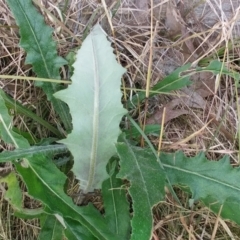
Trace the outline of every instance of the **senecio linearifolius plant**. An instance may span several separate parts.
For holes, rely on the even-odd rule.
[[[232,168],[227,157],[217,162],[208,161],[203,153],[191,158],[186,157],[182,152],[157,154],[149,139],[123,107],[121,101],[122,94],[120,88],[122,76],[126,70],[117,62],[112,48],[101,26],[97,24],[91,31],[78,50],[70,85],[65,90],[58,83],[46,82],[37,82],[37,86],[42,88],[58,114],[68,134],[66,138],[60,133],[58,143],[49,145],[35,146],[30,144],[21,134],[17,133],[10,127],[12,120],[8,112],[6,97],[3,91],[0,91],[0,131],[2,140],[6,143],[15,146],[15,150],[0,152],[0,162],[13,162],[17,172],[12,172],[0,178],[0,182],[8,183],[8,189],[5,193],[5,197],[13,206],[16,216],[24,218],[39,218],[41,227],[38,239],[66,239],[145,240],[151,239],[153,224],[152,207],[164,200],[166,185],[174,195],[173,185],[187,186],[191,191],[192,201],[200,200],[213,211],[218,214],[221,208],[221,216],[240,224],[239,206],[240,198],[240,175],[239,168]],[[26,63],[31,64],[38,77],[48,79],[60,79],[59,68],[68,63],[57,55],[56,44],[52,39],[52,31],[45,23],[43,18],[33,5],[31,0],[6,0],[15,18],[20,31],[20,46],[27,52]],[[67,177],[56,165],[52,159],[56,154],[65,153],[70,151],[74,161],[72,169],[75,176],[79,181],[81,190],[84,194],[100,188],[104,205],[104,214],[100,213],[91,203],[86,206],[77,206],[65,192],[64,187]],[[157,91],[166,92],[179,89],[190,84],[189,75],[180,75],[192,66],[188,64],[179,68],[153,87],[153,96]],[[148,148],[142,148],[132,145],[128,138],[128,132],[122,133],[119,126],[121,120],[124,115],[128,117],[133,129],[145,138]],[[26,183],[28,194],[42,203],[42,207],[35,209],[27,209],[23,207],[23,194],[19,186],[17,175]],[[205,71],[226,74],[239,81],[239,75],[228,71],[221,62],[213,61],[208,66],[196,68],[196,72]],[[146,98],[144,94],[140,93],[126,104],[129,109]],[[131,213],[129,199],[127,193],[131,196]]]

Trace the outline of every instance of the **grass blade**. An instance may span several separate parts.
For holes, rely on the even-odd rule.
[[[38,123],[43,126],[51,132],[55,134],[57,137],[62,138],[62,135],[59,131],[59,130],[54,127],[46,121],[38,116],[28,109],[20,104],[9,96],[1,89],[0,90],[0,94],[1,96],[4,100],[6,105],[9,109],[13,109],[16,113],[21,114],[32,119],[34,121]]]

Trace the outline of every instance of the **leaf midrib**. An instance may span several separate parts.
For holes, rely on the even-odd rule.
[[[236,187],[223,182],[211,177],[205,176],[202,174],[188,170],[178,167],[167,164],[162,163],[163,166],[167,168],[169,168],[182,172],[187,173],[189,175],[193,175],[204,179],[210,181],[214,182],[229,188],[236,190],[240,192],[240,188],[238,188]]]
[[[100,84],[98,64],[98,62],[96,58],[97,54],[97,52],[94,45],[94,39],[90,34],[91,38],[91,43],[92,49],[93,55],[92,53],[93,58],[93,62],[94,70],[93,68],[94,76],[93,82],[94,88],[94,92],[93,90],[94,95],[93,116],[93,126],[91,151],[90,160],[89,175],[87,185],[85,189],[85,192],[89,192],[89,190],[91,190],[94,180],[96,168],[97,156],[99,136],[99,108],[100,90],[99,88]]]
[[[127,143],[128,150],[129,148],[131,152],[131,156],[132,155],[134,160],[137,167],[137,169],[140,174],[142,181],[144,188],[143,186],[144,191],[146,194],[149,207],[151,208],[151,205],[149,197],[147,193],[148,193],[146,183],[145,185],[145,181],[140,167],[138,163],[138,161],[136,157],[134,152],[128,142],[125,141],[126,145]]]

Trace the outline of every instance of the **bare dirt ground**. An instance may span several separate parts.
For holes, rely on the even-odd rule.
[[[126,87],[145,89],[149,63],[152,58],[152,64],[151,87],[177,68],[187,63],[203,65],[214,59],[218,59],[226,63],[229,68],[239,71],[240,0],[111,0],[41,0],[34,0],[35,4],[45,17],[47,23],[54,28],[54,38],[58,41],[59,53],[65,58],[70,51],[74,52],[79,46],[93,25],[99,22],[108,35],[110,40],[116,43],[118,55],[123,66],[127,68],[126,81]],[[160,124],[163,117],[163,108],[166,108],[164,128],[164,136],[161,149],[165,151],[183,150],[187,155],[195,155],[201,151],[205,151],[208,159],[217,160],[226,154],[230,156],[233,165],[239,165],[239,142],[237,138],[240,110],[238,102],[238,88],[232,78],[208,73],[198,73],[191,78],[192,85],[174,93],[161,95],[149,100],[147,124]],[[154,209],[154,228],[152,240],[186,239],[240,239],[239,227],[232,223],[221,219],[199,203],[189,208],[189,196],[179,191],[179,196],[183,203],[183,207],[179,207],[170,194],[166,194],[166,201]],[[25,52],[18,47],[19,40],[18,29],[5,0],[0,0],[0,57],[0,68],[1,74],[26,76],[31,74],[31,66],[24,66]],[[38,231],[38,221],[34,220],[23,221],[13,217],[11,208],[3,198],[1,193],[5,190],[0,187],[0,239],[6,240],[15,239],[36,239]],[[31,83],[14,80],[10,81],[1,80],[0,86],[10,95],[44,115],[44,109],[39,108],[39,99],[44,96],[39,90],[34,88]],[[16,117],[14,124],[26,130],[26,120],[20,117]],[[138,120],[142,121],[144,108],[140,106],[141,111],[138,115]],[[63,71],[63,79],[69,79],[68,71]],[[40,136],[44,136],[48,134],[36,128]],[[7,165],[0,166],[0,170],[12,167]],[[50,116],[48,120],[54,123],[55,119]],[[136,93],[130,90],[128,97]],[[158,139],[151,139],[157,145]],[[1,145],[2,150],[8,147]],[[212,122],[208,124],[211,118]]]

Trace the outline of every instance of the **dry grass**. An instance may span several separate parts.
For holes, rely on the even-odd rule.
[[[58,44],[60,55],[65,56],[79,46],[91,27],[99,21],[115,45],[117,54],[120,61],[127,69],[125,87],[146,89],[147,90],[178,67],[190,61],[194,66],[207,60],[219,58],[227,64],[232,69],[239,69],[239,40],[240,32],[238,28],[239,2],[235,0],[206,0],[204,4],[200,1],[176,1],[179,5],[174,5],[175,1],[141,0],[137,1],[121,0],[104,0],[100,1],[94,0],[64,0],[60,1],[52,0],[35,0],[45,18],[47,23],[55,29],[54,37]],[[227,77],[201,74],[193,80],[193,87],[167,95],[162,95],[149,100],[149,107],[139,106],[141,112],[131,114],[139,115],[138,119],[144,123],[153,114],[159,111],[164,107],[169,108],[165,115],[164,134],[161,149],[165,151],[175,151],[181,149],[188,155],[195,155],[200,151],[205,151],[209,159],[216,160],[226,154],[230,156],[233,165],[239,165],[238,119],[240,112],[238,101],[238,90],[233,80]],[[154,225],[153,240],[174,239],[240,239],[239,227],[229,221],[224,221],[204,207],[199,202],[189,208],[189,196],[177,190],[179,197],[182,201],[183,207],[178,206],[169,193],[165,202],[154,208]],[[0,74],[11,75],[32,76],[31,66],[24,66],[25,53],[18,46],[19,40],[18,29],[12,16],[4,0],[0,0]],[[6,92],[36,112],[41,116],[54,124],[58,122],[50,106],[45,106],[45,98],[41,91],[35,88],[31,82],[15,80],[10,81],[2,79],[0,85]],[[38,228],[38,220],[25,221],[12,217],[13,210],[3,198],[3,186],[0,190],[0,239],[6,240],[15,239],[36,239]],[[38,126],[34,126],[28,119],[19,116],[14,119],[15,126],[40,138],[48,137],[49,133]],[[69,73],[62,68],[62,75],[64,79],[69,79]],[[125,90],[125,98],[131,98],[133,91]],[[0,165],[0,174],[11,166],[5,165]],[[156,122],[161,124],[162,114]],[[158,140],[153,139],[154,144],[158,145]],[[2,144],[1,149],[9,148]],[[177,98],[178,104],[172,104]],[[183,94],[188,100],[182,99]],[[211,118],[212,122],[208,124]]]

